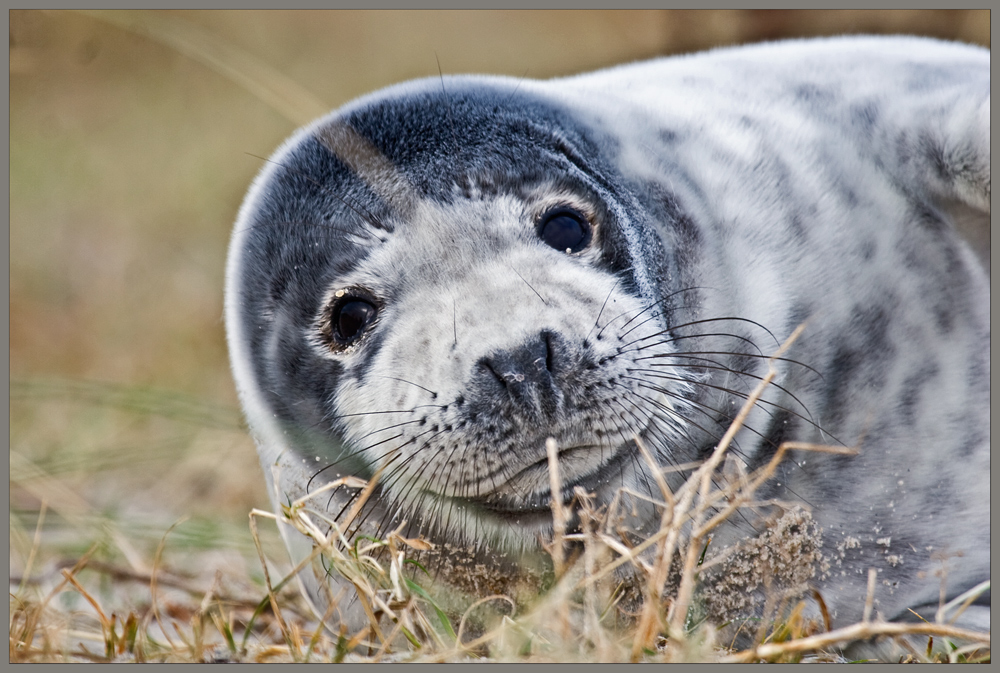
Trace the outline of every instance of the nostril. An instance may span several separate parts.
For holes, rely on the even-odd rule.
[[[506,382],[504,378],[492,364],[492,358],[484,358],[479,361],[478,366],[480,371],[487,372],[493,376],[502,386],[506,386]]]
[[[552,342],[553,338],[551,332],[545,331],[542,334],[542,339],[545,349],[545,364],[546,370],[551,374],[553,371],[553,359],[554,347]]]

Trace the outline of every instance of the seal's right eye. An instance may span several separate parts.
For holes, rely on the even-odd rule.
[[[362,297],[345,294],[339,297],[332,307],[331,318],[333,336],[338,344],[342,346],[350,345],[360,337],[367,326],[371,324],[377,314],[377,308],[372,302]]]
[[[585,217],[576,211],[569,208],[558,208],[545,214],[542,219],[538,231],[539,236],[548,246],[570,254],[581,251],[590,243],[591,235],[591,226]]]

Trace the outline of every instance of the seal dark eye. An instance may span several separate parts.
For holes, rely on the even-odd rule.
[[[543,216],[538,231],[539,237],[548,245],[555,249],[569,253],[575,253],[583,249],[590,243],[591,235],[591,227],[588,221],[580,214],[570,209],[561,208],[550,212]]]
[[[377,313],[377,308],[373,303],[364,298],[345,294],[334,303],[331,314],[332,331],[337,342],[342,345],[349,345],[360,337],[365,328],[373,321]]]
[[[340,338],[349,341],[355,339],[375,315],[375,307],[365,301],[356,300],[347,302],[337,309],[337,331]]]

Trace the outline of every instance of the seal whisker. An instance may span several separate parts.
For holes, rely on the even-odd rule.
[[[524,72],[520,78],[518,78],[514,87],[508,98],[505,99],[501,105],[501,107],[507,107],[515,97],[518,91],[522,84],[527,78],[527,73],[529,72],[529,68],[525,68]]]
[[[667,446],[661,446],[660,450],[654,451],[653,455],[662,458],[665,456],[667,464],[678,465],[678,462],[672,456]],[[646,475],[644,470],[639,470],[647,489],[648,494],[651,500],[655,500],[659,492],[659,487],[654,488]],[[740,450],[738,444],[734,441],[729,449],[738,455],[742,455]],[[709,432],[701,428],[705,432],[717,442],[722,438]],[[637,467],[641,466],[639,454],[633,454],[632,458],[636,461]],[[685,433],[685,435],[693,448],[697,448],[689,434]],[[711,481],[716,488],[721,488],[714,476]],[[746,518],[740,513],[741,518]],[[652,421],[656,422],[655,417]],[[747,524],[751,523],[747,520]]]
[[[442,96],[445,103],[445,108],[451,133],[452,145],[453,143],[452,155],[457,158],[460,157],[459,148],[460,142],[456,131],[452,114],[452,105],[450,97],[446,90],[444,78],[438,54],[435,51],[435,58],[438,70]]]
[[[755,321],[740,317],[732,316],[721,317],[701,319],[681,324],[671,325],[668,329],[652,335],[648,335],[630,343],[633,343],[654,337],[660,334],[672,332],[696,325],[725,321],[734,321],[745,322],[761,328],[775,341],[775,345],[779,346],[780,344],[772,332]]]
[[[705,360],[718,364],[720,364],[716,361],[699,357],[702,355],[722,355],[740,357],[752,358],[792,364],[803,368],[817,375],[820,379],[824,379],[822,373],[807,364],[800,361],[783,357],[770,356],[743,352],[725,351],[686,351],[675,352],[642,356],[634,359],[637,362],[650,359],[673,358]],[[663,363],[663,366],[672,366],[668,363]]]
[[[685,426],[689,425],[702,432],[707,436],[715,440],[716,444],[723,437],[714,433],[703,426],[689,419],[684,417],[675,410],[659,401],[631,390],[628,394],[642,400],[662,412],[665,416],[673,419],[677,422],[680,429],[679,431],[690,443],[692,447],[697,448],[696,444]],[[654,392],[663,392],[655,387],[647,385],[640,385]]]
[[[740,391],[724,386],[705,383],[696,381],[692,382],[682,378],[669,376],[665,374],[659,373],[653,378],[677,381],[683,381],[691,384],[697,387],[708,388],[725,392],[741,399],[747,399],[749,395]],[[755,406],[771,418],[774,418],[774,413],[768,409],[766,409],[761,405],[766,405],[775,409],[789,413],[812,425],[818,430],[823,431],[821,427],[805,417],[790,409],[766,399],[762,398],[756,401]],[[653,389],[659,388],[642,379],[637,379],[641,381],[640,386],[649,387]]]
[[[400,433],[392,437],[387,438],[344,454],[336,460],[326,465],[313,473],[307,482],[306,487],[307,492],[313,480],[326,471],[334,468],[342,464],[349,459],[363,456],[376,447],[404,437],[405,433]],[[384,453],[377,457],[380,459],[389,455],[396,447],[394,446]]]
[[[658,307],[661,307],[668,301],[679,294],[705,288],[695,286],[673,291],[666,296],[659,300],[648,304],[639,311],[634,314],[627,322],[622,325],[620,329],[625,329],[631,322],[645,313]],[[620,317],[629,313],[626,311],[621,313],[606,324],[605,328]]]
[[[404,383],[414,386],[423,390],[431,394],[432,399],[437,399],[438,393],[420,385],[402,378],[381,375],[380,374],[381,378],[385,378],[393,380],[397,380]],[[425,406],[435,406],[433,405],[422,405]]]
[[[542,302],[544,304],[548,306],[549,304],[541,294],[512,266],[508,265],[508,268],[523,281]]]
[[[726,336],[741,340],[751,344],[762,355],[760,348],[753,339],[736,334],[706,332],[694,334],[676,334],[676,331],[696,325],[719,322],[726,322],[734,320],[756,324],[753,320],[747,320],[746,318],[726,317],[724,318],[707,318],[678,325],[673,325],[663,330],[634,339],[626,344],[623,348],[667,334],[673,339],[689,339],[710,336]]]
[[[647,339],[638,339],[629,344],[627,352],[624,345],[621,352],[635,353],[667,344],[672,344],[678,341],[694,339],[702,339],[706,337],[719,337],[735,339],[741,341],[750,345],[758,351],[758,356],[762,357],[766,357],[752,339],[737,334],[721,333],[714,333],[710,332],[686,335],[676,335],[671,333],[671,330],[664,330],[658,334],[652,335],[648,338],[661,337],[668,334],[670,338],[663,338],[658,341],[641,346],[635,347],[630,347]]]
[[[594,330],[598,328],[600,319],[612,295],[621,282],[621,279],[617,279],[615,283],[609,291],[603,302],[596,318],[593,326],[586,336],[583,341],[587,342]]]
[[[360,412],[333,414],[326,415],[323,420],[328,421],[343,420],[343,419],[394,414],[411,414],[415,409],[427,407],[432,408],[446,408],[446,405],[427,404],[407,409],[383,410],[379,410]]]
[[[692,410],[702,414],[721,428],[724,432],[728,427],[732,420],[727,413],[722,410],[718,409],[699,400],[691,399],[686,398],[678,393],[663,387],[658,386],[654,386],[644,379],[637,377],[623,377],[629,380],[634,380],[646,387],[682,402],[689,406]],[[744,428],[764,439],[763,435],[744,423]],[[714,436],[716,441],[720,440],[722,436]],[[709,411],[716,412],[714,417]]]
[[[764,377],[734,369],[729,367],[700,364],[654,363],[650,363],[650,367],[661,367],[667,369],[683,368],[710,369],[726,371],[740,377],[745,377],[759,381],[764,381]],[[799,405],[808,417],[802,420],[807,420],[819,429],[805,404],[793,393],[787,388],[772,381],[770,386],[784,393]],[[658,369],[628,369],[625,371],[638,373],[643,372],[657,378],[661,377],[662,371]],[[751,392],[748,385],[747,395]]]
[[[415,425],[420,423],[420,419],[414,419],[390,425],[379,427],[357,437],[356,442],[361,442],[377,434],[409,425]],[[369,445],[357,451],[346,455],[351,458],[361,452],[366,452],[378,444],[374,445]]]
[[[618,335],[619,340],[623,340],[635,330],[643,327],[651,322],[659,322],[659,315],[654,313],[648,316],[645,320],[641,321],[628,330],[623,332],[619,332]],[[627,342],[621,347],[624,348],[636,342]]]
[[[636,416],[634,411],[625,405],[618,399],[612,399],[611,402],[619,406],[636,421],[636,427],[633,429],[632,436],[642,436],[648,429],[651,423],[655,423],[655,419],[652,416],[644,422]],[[652,485],[644,471],[641,467],[641,463],[637,462],[636,465],[637,468],[636,473],[645,485],[652,499],[654,493]],[[627,444],[633,441],[633,437],[624,437],[625,433],[622,432],[624,443]],[[682,433],[690,441],[692,441],[688,432],[685,428]],[[632,454],[632,459],[636,461],[640,460],[639,454]],[[668,462],[674,459],[668,458]],[[626,392],[627,397],[630,393]],[[624,481],[621,486],[624,487]]]
[[[381,453],[371,455],[372,462],[379,463],[388,457],[394,452],[406,446],[412,446],[416,447],[415,451],[420,451],[422,446],[426,446],[426,441],[425,437],[429,434],[431,438],[438,436],[444,431],[435,427],[433,427],[421,433],[408,438],[402,444],[390,447]],[[399,469],[405,469],[407,463],[413,459],[413,455],[408,455],[403,462],[392,471],[387,471],[383,473],[382,480],[384,484],[390,483],[397,473]],[[366,453],[372,449],[384,443],[383,441],[370,446],[366,449]],[[419,441],[425,439],[422,443]]]
[[[347,510],[356,500],[360,496],[362,491],[358,489],[352,489],[349,496],[333,519],[336,521],[341,519]],[[389,459],[385,461],[384,469],[401,458],[402,454],[396,451]],[[359,529],[367,519],[367,516],[362,516],[360,512],[359,515],[355,520],[354,524],[355,530]],[[334,494],[331,494],[327,504],[327,510],[332,505]],[[383,487],[376,486],[376,491]]]

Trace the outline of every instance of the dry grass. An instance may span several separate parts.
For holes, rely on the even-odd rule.
[[[738,651],[719,641],[717,625],[694,619],[699,575],[707,570],[703,550],[711,531],[742,507],[752,504],[755,490],[771,477],[788,450],[852,453],[851,449],[791,443],[783,444],[769,463],[754,473],[729,481],[716,479],[734,434],[776,373],[771,367],[710,457],[696,468],[681,488],[672,493],[641,441],[636,442],[661,487],[663,517],[658,531],[636,547],[626,548],[613,535],[616,505],[596,512],[587,493],[577,490],[582,532],[566,534],[569,513],[559,501],[553,502],[554,535],[549,546],[557,582],[525,613],[506,616],[479,636],[463,638],[468,610],[456,625],[406,569],[407,550],[426,550],[431,544],[392,533],[382,540],[350,540],[344,534],[374,489],[379,473],[367,482],[347,476],[283,508],[279,514],[254,509],[250,526],[264,573],[264,595],[225,596],[215,584],[201,596],[182,580],[160,576],[161,541],[148,576],[102,566],[92,568],[100,573],[150,584],[150,605],[144,612],[110,616],[77,577],[91,560],[92,548],[70,569],[61,569],[62,581],[38,600],[12,599],[11,660],[168,661],[458,661],[471,658],[508,661],[735,662],[766,661],[839,661],[838,649],[859,639],[911,637],[899,646],[914,661],[989,661],[990,636],[949,626],[945,621],[990,585],[984,584],[939,610],[935,622],[904,624],[871,620],[875,572],[871,572],[863,622],[834,630],[803,617],[804,602],[766,611],[753,647]],[[355,589],[369,624],[355,634],[329,621],[336,601],[321,621],[312,619],[289,589],[294,575],[321,557]],[[273,583],[257,530],[258,518],[289,526],[314,540],[314,553]],[[631,564],[641,581],[643,598],[633,620],[613,620],[617,601],[615,568]],[[338,486],[361,490],[355,505],[342,521],[334,521],[308,506],[313,497]],[[89,628],[76,626],[47,609],[54,595],[72,590],[84,598],[94,613]],[[553,493],[561,491],[554,442],[548,444]],[[162,596],[159,589],[167,584],[187,592],[188,604]],[[915,636],[928,636],[928,647],[921,653],[909,644]],[[569,541],[578,543],[583,551],[567,558],[564,547]],[[934,637],[947,644],[943,654],[930,652]],[[668,583],[671,567],[680,566],[679,575]],[[774,356],[779,356],[798,335],[798,330]],[[28,568],[39,540],[40,519]]]
[[[547,546],[555,572],[555,584],[522,613],[513,612],[514,601],[502,596],[482,597],[462,615],[448,615],[435,601],[432,586],[421,586],[419,573],[409,572],[408,555],[430,548],[432,542],[402,538],[397,531],[380,540],[349,539],[345,534],[377,484],[379,472],[369,481],[344,477],[274,513],[255,508],[250,515],[250,528],[264,586],[232,588],[218,569],[210,583],[165,566],[163,556],[174,525],[158,543],[149,568],[136,570],[94,559],[102,543],[96,543],[69,567],[56,568],[47,579],[34,576],[48,507],[42,504],[17,586],[11,594],[10,661],[173,662],[212,661],[410,661],[451,662],[472,659],[499,661],[741,662],[760,661],[839,661],[838,649],[856,640],[895,638],[911,661],[989,661],[990,636],[952,627],[946,622],[990,585],[984,584],[939,610],[935,622],[904,624],[873,621],[870,617],[875,584],[871,573],[863,622],[835,630],[804,617],[804,604],[797,595],[779,595],[776,583],[751,648],[740,650],[720,640],[719,625],[698,617],[699,579],[710,567],[726,561],[723,554],[705,562],[706,543],[713,529],[741,508],[754,505],[754,492],[771,476],[788,451],[853,452],[849,449],[794,443],[783,443],[768,464],[755,472],[728,479],[719,478],[729,444],[776,372],[771,366],[709,458],[695,468],[682,487],[672,492],[641,440],[635,441],[660,487],[662,518],[659,531],[631,549],[614,532],[620,500],[596,510],[590,496],[579,488],[574,502],[582,522],[578,533],[567,534],[568,510],[558,501],[552,502],[553,538]],[[328,612],[318,621],[295,590],[294,575],[321,558],[353,588],[369,623],[355,634],[330,619],[337,602],[332,595]],[[260,519],[291,528],[313,540],[314,552],[295,567],[275,572],[257,528]],[[313,498],[340,486],[361,491],[351,511],[340,522],[309,506]],[[615,570],[630,565],[639,584],[641,599],[623,620],[622,577]],[[148,586],[148,595],[125,610],[105,606],[123,603],[120,589],[99,598],[100,584]],[[470,613],[490,601],[504,607],[494,625],[467,636]],[[553,493],[561,491],[555,442],[547,445]],[[57,609],[53,603],[70,595],[82,599],[74,609]],[[920,652],[911,645],[914,636],[927,636],[928,647]],[[775,358],[799,335],[796,331]],[[576,544],[576,553],[566,554],[570,543]]]
[[[835,631],[802,618],[804,603],[797,603],[789,610],[767,610],[754,647],[738,652],[717,641],[717,625],[693,621],[694,603],[706,542],[712,530],[742,507],[752,503],[755,490],[770,478],[789,450],[854,454],[852,449],[788,442],[781,445],[767,465],[742,479],[714,486],[729,445],[742,423],[776,373],[771,366],[709,458],[697,467],[681,488],[672,493],[639,437],[636,442],[661,487],[663,517],[659,531],[634,548],[626,548],[613,536],[616,502],[604,511],[594,512],[588,495],[578,489],[576,501],[581,509],[582,533],[566,535],[568,513],[559,501],[552,501],[553,538],[549,546],[557,583],[525,614],[505,618],[487,633],[466,641],[457,636],[426,592],[411,580],[403,581],[404,548],[426,549],[426,542],[401,539],[396,533],[360,548],[343,536],[375,483],[339,481],[329,487],[345,485],[363,490],[353,511],[341,522],[332,521],[307,506],[311,495],[283,509],[280,525],[289,525],[314,540],[314,555],[301,563],[302,568],[321,552],[356,589],[370,624],[347,640],[369,650],[369,660],[378,661],[391,652],[415,661],[454,661],[469,657],[522,661],[724,661],[800,661],[807,653],[817,660],[837,660],[836,648],[861,640],[880,637],[925,636],[969,641],[963,648],[951,648],[946,660],[989,660],[989,636],[952,627],[942,621],[948,610],[940,610],[937,623],[906,624],[875,622],[870,619],[874,582],[871,574],[864,621]],[[643,598],[637,617],[623,629],[608,624],[615,609],[615,568],[632,565],[641,579]],[[555,442],[547,444],[552,492],[561,492]],[[563,545],[571,540],[582,544],[583,551],[568,562]],[[680,562],[681,570],[675,586],[667,586],[669,570]],[[798,329],[774,356],[778,358],[802,330]],[[927,652],[908,655],[921,660],[932,660],[929,646]]]

